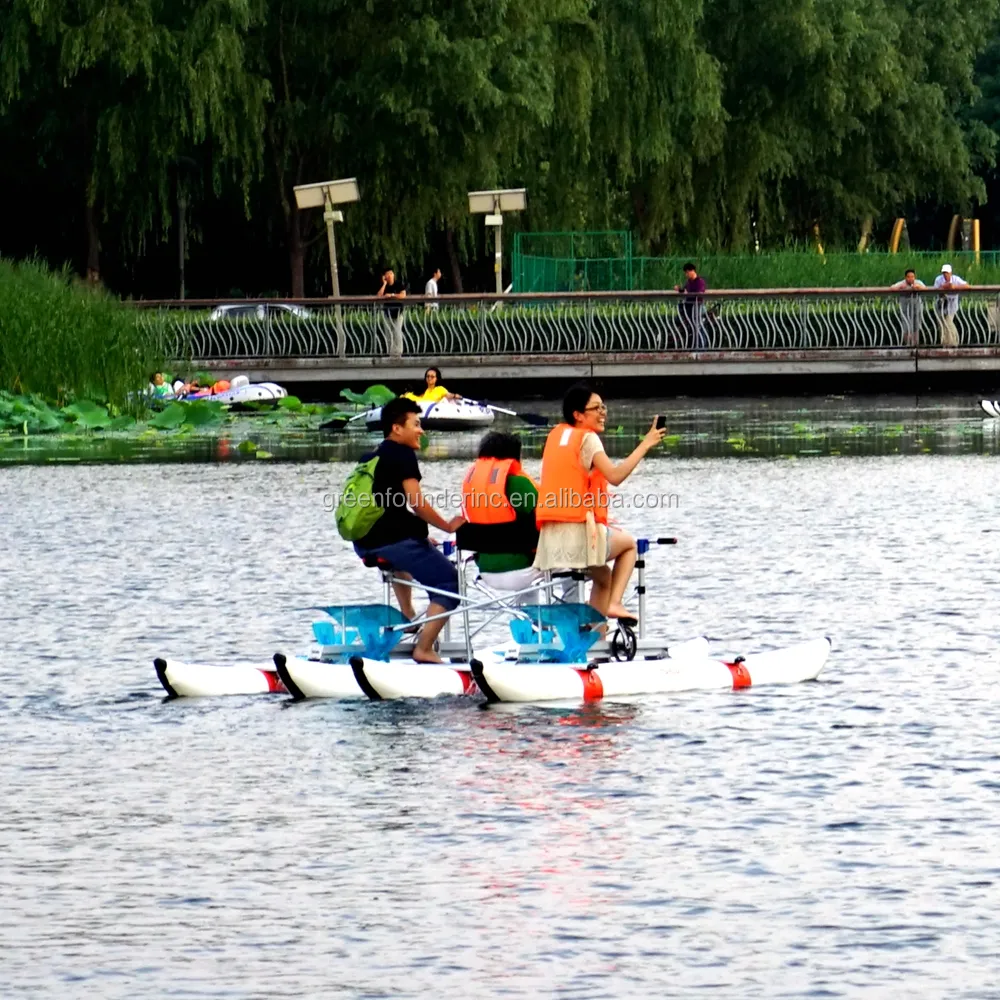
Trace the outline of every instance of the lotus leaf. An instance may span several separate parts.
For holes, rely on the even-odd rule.
[[[349,402],[364,406],[381,407],[396,396],[389,388],[381,384],[376,384],[368,387],[361,395],[349,389],[342,389],[340,393],[341,397]]]
[[[206,401],[195,401],[186,405],[185,423],[196,428],[210,428],[219,426],[225,421],[225,414],[221,404]]]
[[[173,402],[149,420],[150,426],[163,430],[176,429],[186,421],[187,413],[185,406],[178,402]]]

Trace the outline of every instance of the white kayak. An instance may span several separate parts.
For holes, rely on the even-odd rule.
[[[790,684],[813,680],[819,675],[830,653],[831,645],[829,638],[820,638],[783,649],[736,658],[732,661],[713,659],[705,655],[678,655],[650,660],[614,661],[592,664],[501,662],[471,661],[473,679],[490,702],[592,701],[651,694],[662,694],[698,690],[736,690],[763,685]]]
[[[418,401],[421,411],[421,423],[423,428],[429,430],[474,430],[490,426],[494,420],[494,412],[488,406],[465,400],[444,400],[434,403]],[[365,424],[368,429],[378,429],[381,416],[381,407],[368,411],[365,415]]]
[[[223,666],[187,663],[180,661],[155,658],[154,665],[158,679],[170,697],[192,697],[287,692],[276,671],[273,663],[262,664],[244,663]]]
[[[990,416],[996,418],[1000,418],[1000,401],[994,401],[983,399],[981,402],[982,409]]]

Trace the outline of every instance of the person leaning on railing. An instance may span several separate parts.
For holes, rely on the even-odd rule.
[[[935,303],[935,309],[940,332],[940,339],[942,346],[954,347],[958,345],[959,339],[955,318],[960,306],[960,296],[956,294],[941,294]],[[969,282],[954,273],[951,264],[942,265],[941,272],[934,281],[934,287],[946,291],[956,288],[969,287]]]
[[[902,339],[902,343],[906,346],[918,346],[923,312],[923,301],[921,296],[904,294],[899,297],[900,320]],[[904,274],[904,278],[890,286],[893,290],[905,291],[926,288],[925,284],[917,279],[915,271],[911,269],[907,269]]]
[[[403,349],[403,325],[404,317],[402,305],[394,303],[386,306],[383,318],[383,327],[385,334],[388,356],[395,358],[401,357]],[[407,293],[405,287],[401,282],[397,282],[393,269],[388,267],[383,270],[381,286],[376,293],[377,297],[398,300],[404,299]]]
[[[687,262],[683,268],[686,280],[684,286],[675,285],[675,291],[684,293],[678,308],[682,323],[690,335],[690,350],[701,350],[707,346],[707,335],[704,327],[705,317],[705,310],[703,294],[707,289],[705,280],[699,276],[694,262]]]

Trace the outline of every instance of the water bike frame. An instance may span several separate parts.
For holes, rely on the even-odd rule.
[[[459,605],[456,609],[408,620],[391,603],[394,584],[415,588],[433,595],[456,597],[453,593],[397,577],[390,563],[369,555],[365,564],[380,571],[384,590],[384,604],[319,606],[330,618],[313,624],[313,633],[320,648],[318,659],[327,662],[349,662],[353,655],[379,660],[409,656],[413,647],[400,644],[404,632],[412,631],[427,622],[445,619],[438,650],[444,659],[468,663],[474,658],[474,639],[503,614],[511,618],[510,629],[522,662],[586,662],[588,656],[632,660],[638,653],[667,655],[664,641],[648,641],[645,634],[646,602],[646,559],[652,544],[676,545],[676,538],[638,539],[636,587],[639,612],[638,632],[628,622],[620,622],[609,640],[602,640],[594,628],[606,619],[581,601],[586,572],[582,570],[544,573],[538,581],[515,591],[501,591],[488,586],[474,570],[474,554],[462,552],[450,540],[443,543],[443,553],[457,565]],[[461,622],[461,637],[454,637],[453,622]],[[473,621],[474,613],[485,612],[483,620]]]

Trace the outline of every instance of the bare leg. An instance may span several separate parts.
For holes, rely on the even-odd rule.
[[[613,560],[609,590],[607,614],[612,617],[635,617],[621,603],[637,559],[637,547],[635,539],[629,534],[618,529],[612,529],[610,544],[609,561]]]
[[[589,572],[592,583],[591,591],[588,603],[596,610],[603,615],[607,615],[612,576],[610,569],[606,566],[592,568]]]
[[[415,618],[416,614],[413,605],[413,587],[399,583],[393,580],[392,588],[402,613],[409,619]],[[393,575],[399,579],[412,580],[412,576],[407,573],[398,572]]]
[[[435,663],[442,663],[441,657],[434,651],[433,645],[444,626],[447,619],[442,618],[435,621],[427,622],[421,628],[412,655],[413,660],[418,662]],[[444,613],[446,609],[438,603],[432,601],[429,605],[427,611],[428,617]]]

